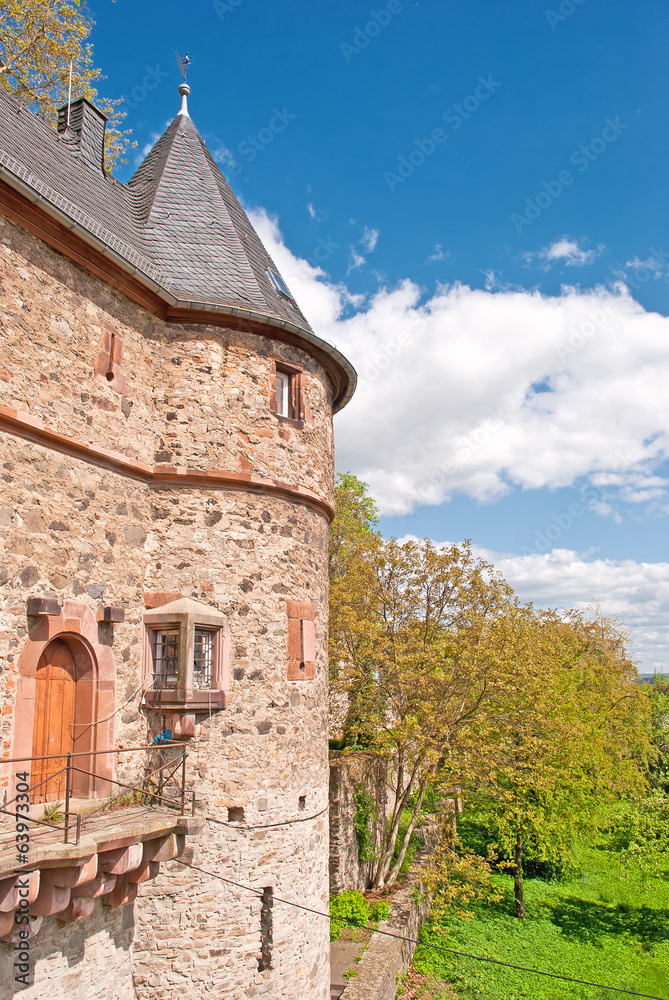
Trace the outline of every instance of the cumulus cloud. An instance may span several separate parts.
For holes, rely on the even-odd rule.
[[[602,613],[622,621],[630,631],[632,659],[636,659],[640,673],[669,672],[669,562],[652,563],[598,558],[566,548],[555,548],[543,554],[511,555],[474,545],[473,553],[495,566],[523,602],[533,602],[537,608],[574,608],[586,611],[598,605]],[[407,535],[401,541],[416,540],[415,536]],[[448,546],[451,542],[437,542]]]
[[[511,490],[564,487],[600,476],[595,485],[601,514],[621,503],[648,504],[667,512],[669,487],[657,472],[669,453],[669,318],[643,310],[622,284],[585,291],[567,286],[555,297],[521,289],[481,290],[458,284],[439,286],[428,298],[410,279],[355,302],[345,286],[330,283],[322,271],[295,257],[284,245],[276,220],[258,211],[252,220],[317,334],[338,346],[351,360],[361,376],[357,394],[336,421],[338,466],[355,473],[368,482],[384,513],[406,513],[422,504],[438,504],[459,491],[483,501],[493,501]]]
[[[584,266],[592,263],[605,249],[601,244],[595,249],[586,250],[579,245],[578,241],[565,236],[536,252],[530,252],[523,255],[528,267],[538,260],[543,270],[548,270],[553,263],[561,262],[568,266]]]
[[[632,635],[634,658],[638,660],[640,672],[669,672],[669,562],[656,563],[590,558],[569,549],[555,549],[545,555],[507,556],[484,550],[477,551],[495,565],[523,600],[532,600],[537,606],[586,608],[595,602],[599,603],[604,614],[621,616]]]

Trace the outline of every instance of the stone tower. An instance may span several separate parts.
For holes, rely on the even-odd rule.
[[[23,788],[17,775],[30,771],[30,814],[35,820],[66,793],[56,763],[74,754],[68,807],[82,818],[80,844],[57,848],[42,824],[30,828],[29,979],[22,996],[125,998],[311,998],[329,996],[328,921],[277,901],[282,898],[327,912],[328,886],[327,632],[327,535],[333,500],[333,415],[352,395],[356,374],[343,356],[313,333],[186,111],[187,85],[181,85],[182,109],[126,186],[103,169],[104,116],[83,99],[62,114],[57,134],[0,90],[0,648],[5,802]],[[147,758],[168,768],[185,749],[187,802],[193,794],[198,823],[165,819],[129,805],[86,819],[91,808],[147,775]],[[0,997],[13,995],[17,907],[13,818],[4,813],[0,863]],[[161,733],[170,733],[165,751],[143,751]]]

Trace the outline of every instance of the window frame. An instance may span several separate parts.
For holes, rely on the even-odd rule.
[[[288,363],[278,358],[274,358],[271,363],[269,392],[270,410],[280,422],[287,422],[297,427],[303,427],[305,420],[305,379],[304,370],[299,366]],[[278,375],[288,377],[288,414],[280,412],[277,394],[277,379]]]
[[[197,608],[188,611],[181,606],[188,602],[180,600],[144,614],[144,642],[143,675],[146,682],[155,678],[155,641],[158,634],[166,632],[177,632],[179,636],[177,682],[175,686],[167,688],[157,688],[147,685],[143,700],[146,707],[194,712],[207,712],[213,709],[225,708],[225,693],[229,688],[230,631],[226,617],[215,609]],[[210,686],[206,688],[197,687],[195,681],[195,630],[211,632],[213,636]]]

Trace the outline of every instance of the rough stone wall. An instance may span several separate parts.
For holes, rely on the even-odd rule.
[[[340,893],[345,889],[365,890],[370,887],[375,869],[375,860],[362,862],[355,828],[356,808],[355,791],[362,785],[365,792],[375,801],[378,817],[373,826],[375,851],[379,848],[381,832],[385,827],[393,799],[388,780],[389,760],[370,753],[349,753],[343,752],[330,752],[330,781],[329,790],[330,812],[330,862],[329,866],[330,888],[331,893]]]
[[[0,435],[0,689],[3,754],[10,755],[18,657],[27,635],[26,600],[33,595],[75,596],[95,610],[101,603],[124,606],[125,622],[107,629],[117,667],[116,743],[126,747],[151,735],[160,723],[138,707],[145,592],[176,592],[214,606],[228,616],[232,637],[232,684],[227,709],[203,718],[189,747],[188,777],[208,812],[224,825],[210,824],[194,848],[193,863],[232,880],[327,911],[327,522],[321,513],[277,496],[209,489],[155,488],[7,433]],[[3,354],[0,364],[0,404],[30,412],[53,430],[142,461],[242,471],[300,484],[332,497],[331,383],[306,353],[250,333],[168,327],[8,222],[0,227],[0,317]],[[259,973],[260,903],[255,896],[173,862],[124,911],[138,998],[268,997],[325,999],[329,990],[328,921],[275,903],[271,969]],[[104,987],[93,984],[86,956],[99,946],[112,950],[117,913],[100,908],[98,916],[65,931],[55,917],[46,918],[34,945],[46,955],[36,965],[35,997],[67,989],[67,996],[121,1000],[121,976],[107,976]],[[303,430],[280,422],[268,412],[268,378],[271,355],[305,366],[308,418]],[[313,603],[317,645],[315,680],[286,681],[287,622],[286,598]],[[93,365],[105,322],[124,333],[122,371],[134,395],[125,397],[95,379]],[[244,823],[229,823],[227,809],[244,807]],[[128,945],[124,937],[110,961],[126,962]],[[0,960],[6,962],[9,946],[0,944]]]
[[[0,404],[28,411],[55,431],[146,463],[243,472],[304,486],[331,499],[333,489],[331,385],[320,366],[305,352],[255,334],[235,332],[216,327],[165,324],[34,239],[29,233],[0,216],[0,317],[3,349],[0,361]],[[269,413],[269,380],[272,356],[305,367],[306,420],[302,430],[277,420]],[[120,368],[130,395],[123,395],[94,375],[93,366],[107,335],[107,325],[115,328],[124,340]]]
[[[8,945],[0,948],[0,996],[5,1000],[18,994],[24,1000],[65,1000],[97,998],[108,1000],[134,1000],[135,996],[131,969],[130,948],[133,936],[133,907],[112,909],[98,901],[93,915],[81,924],[66,925],[52,919],[47,921],[39,933],[30,943],[31,962],[36,978],[31,986],[23,987],[14,983],[14,952]]]

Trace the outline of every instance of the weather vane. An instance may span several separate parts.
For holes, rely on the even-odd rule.
[[[188,67],[192,61],[187,51],[183,58],[176,52],[177,61],[183,77],[184,83],[186,82],[186,78],[187,72]]]

